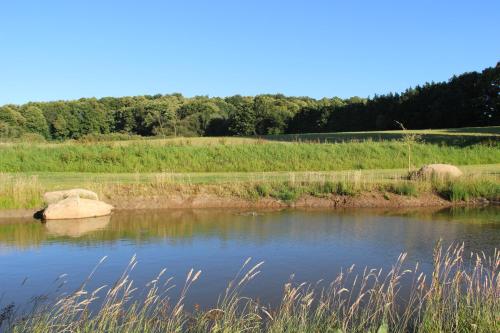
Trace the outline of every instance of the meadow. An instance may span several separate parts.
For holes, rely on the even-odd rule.
[[[371,140],[376,141],[401,140],[406,135],[417,135],[422,142],[455,145],[466,145],[479,142],[496,141],[500,139],[500,126],[491,126],[489,127],[475,127],[429,130],[403,130],[381,131],[347,132],[315,133],[287,134],[280,135],[264,136],[267,140],[288,141],[336,143],[356,140],[358,141]]]
[[[373,190],[415,196],[424,193],[439,193],[447,199],[457,200],[481,197],[484,193],[488,199],[498,200],[500,154],[499,127],[449,130],[306,134],[298,136],[275,136],[271,138],[250,137],[138,138],[108,141],[105,137],[88,137],[84,140],[56,142],[9,142],[0,145],[0,208],[35,208],[41,205],[41,195],[44,191],[73,187],[89,187],[108,199],[116,197],[118,193],[147,196],[180,193],[188,195],[202,191],[215,195],[248,199],[266,197],[292,202],[304,195],[354,194]],[[407,182],[408,171],[429,163],[447,163],[459,165],[467,177],[453,186],[454,190],[444,191],[445,186],[427,182]],[[356,135],[363,136],[363,140],[353,139]],[[447,137],[436,144],[436,138]],[[461,186],[463,194],[456,194]]]

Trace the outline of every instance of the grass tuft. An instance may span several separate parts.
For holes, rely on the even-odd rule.
[[[407,196],[416,197],[419,195],[419,191],[418,187],[416,183],[407,181],[403,181],[403,182],[394,183],[389,186],[389,191],[396,194],[401,195]]]

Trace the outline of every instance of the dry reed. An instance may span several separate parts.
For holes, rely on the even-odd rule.
[[[381,269],[365,269],[360,272],[353,266],[341,272],[332,282],[325,286],[321,281],[315,284],[297,283],[292,280],[285,285],[281,302],[275,307],[264,306],[254,299],[242,296],[246,285],[258,276],[263,262],[250,267],[250,258],[221,296],[214,307],[204,310],[195,308],[192,312],[185,308],[185,298],[190,288],[200,277],[201,271],[189,271],[179,298],[174,302],[168,296],[168,292],[173,288],[172,279],[164,278],[165,269],[146,285],[145,298],[133,297],[139,292],[129,277],[137,262],[134,256],[121,277],[110,287],[103,286],[91,292],[86,290],[86,285],[93,275],[94,271],[77,291],[60,298],[55,304],[45,304],[28,313],[19,314],[11,308],[0,312],[6,330],[16,332],[365,332],[498,332],[500,328],[500,253],[496,250],[490,258],[483,253],[465,253],[463,244],[453,245],[445,249],[439,243],[434,250],[434,268],[430,276],[423,273],[417,264],[411,268],[407,268],[405,252],[400,255],[390,270],[386,273]]]

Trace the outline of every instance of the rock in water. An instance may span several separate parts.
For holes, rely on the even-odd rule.
[[[43,211],[43,217],[45,220],[74,219],[104,216],[111,214],[113,206],[101,201],[81,198],[77,196],[73,196],[52,204],[51,204]]]
[[[454,178],[462,176],[463,172],[457,167],[453,165],[447,164],[431,164],[423,166],[419,171],[418,169],[417,174],[418,178],[422,178],[427,179],[433,177],[450,178]]]
[[[49,205],[60,201],[70,197],[74,196],[86,199],[98,200],[98,195],[94,192],[89,190],[81,189],[71,189],[67,190],[55,191],[50,192],[46,192],[43,197],[45,203]]]

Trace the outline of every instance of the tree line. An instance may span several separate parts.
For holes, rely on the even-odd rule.
[[[117,133],[146,136],[177,136],[268,135],[277,134],[346,131],[389,130],[399,128],[398,121],[410,129],[447,128],[500,125],[500,62],[494,67],[487,68],[481,72],[471,72],[452,77],[448,82],[430,83],[408,89],[402,93],[392,93],[366,98],[355,97],[344,99],[338,97],[318,99],[307,97],[290,97],[279,94],[258,95],[253,97],[237,95],[225,98],[200,96],[188,98],[178,94],[125,97],[85,98],[70,101],[32,102],[21,105],[8,104],[0,107],[0,138],[18,138],[30,132],[51,140],[77,139],[90,135]]]

